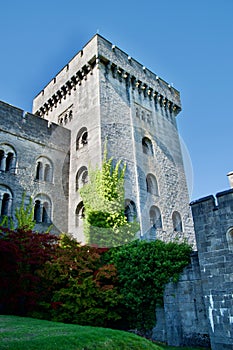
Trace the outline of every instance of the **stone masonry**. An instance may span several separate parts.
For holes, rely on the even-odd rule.
[[[38,220],[36,230],[46,230],[51,223],[54,223],[53,232],[67,231],[68,227],[68,182],[70,135],[69,131],[55,124],[31,114],[2,102],[0,102],[0,118],[1,122],[0,131],[0,181],[1,215],[11,216],[15,212],[15,208],[21,205],[23,192],[26,192],[26,203],[28,203],[30,196],[42,206],[46,203],[46,209],[49,213],[49,217],[46,217],[44,212],[44,220]],[[38,163],[44,162],[50,166],[50,175],[47,171],[47,178],[38,176],[37,171]],[[7,158],[9,154],[14,154],[14,167],[11,163],[7,169]]]
[[[153,338],[157,340],[164,341],[170,345],[179,346],[211,346],[211,350],[229,350],[233,348],[233,189],[216,194],[217,202],[213,196],[206,197],[191,203],[198,252],[193,253],[191,259],[191,263],[183,272],[178,283],[169,283],[166,287],[164,295],[164,308],[160,308],[156,309],[157,321],[156,327],[153,330]]]
[[[127,164],[125,188],[127,218],[131,221],[135,216],[140,223],[141,229],[140,236],[147,239],[155,239],[156,235],[166,240],[174,233],[182,233],[192,244],[194,240],[192,219],[188,203],[188,194],[176,122],[176,116],[181,109],[179,92],[118,48],[99,35],[95,35],[85,46],[54,78],[36,97],[33,104],[33,113],[43,118],[69,129],[71,134],[70,153],[68,230],[80,241],[84,240],[82,233],[82,221],[83,207],[82,200],[77,190],[83,183],[79,181],[83,174],[87,174],[88,165],[101,165],[104,144],[107,139],[108,155],[117,160],[121,159]]]

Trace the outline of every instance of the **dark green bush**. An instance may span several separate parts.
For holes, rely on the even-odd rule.
[[[191,249],[187,244],[167,243],[158,240],[153,242],[137,241],[122,246],[109,249],[85,246],[81,246],[74,240],[64,235],[59,238],[50,234],[40,234],[22,230],[14,231],[3,228],[0,232],[0,309],[2,313],[18,314],[51,320],[97,326],[111,327],[124,329],[135,328],[143,331],[152,328],[155,323],[155,305],[163,302],[163,293],[165,284],[171,280],[177,281],[182,270],[189,262]]]
[[[136,241],[118,248],[113,248],[106,254],[105,258],[110,262],[114,263],[118,271],[119,287],[119,291],[123,298],[124,311],[122,317],[127,321],[125,326],[129,328],[136,328],[142,330],[149,330],[155,323],[155,308],[157,303],[163,304],[163,297],[164,287],[170,280],[177,281],[180,273],[190,260],[191,247],[185,243],[180,244],[176,243],[167,243],[157,240],[152,242],[140,241]]]

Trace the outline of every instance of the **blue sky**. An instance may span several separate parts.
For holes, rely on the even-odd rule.
[[[181,137],[189,155],[185,155],[185,162],[190,157],[191,161],[187,162],[193,173],[193,181],[188,169],[188,179],[192,200],[230,188],[226,174],[233,170],[232,136],[233,128],[233,114],[232,110],[233,94],[233,0],[194,0],[150,0],[146,1],[126,0],[111,1],[45,0],[36,1],[26,0],[9,0],[1,3],[0,20],[0,38],[1,42],[0,59],[0,99],[27,111],[31,111],[33,98],[54,76],[86,43],[97,31],[103,36],[168,82],[172,84],[180,91],[183,109],[177,120]]]

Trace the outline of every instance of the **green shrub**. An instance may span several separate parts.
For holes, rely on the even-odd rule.
[[[119,291],[123,298],[124,309],[122,316],[127,322],[125,326],[129,328],[136,328],[142,330],[147,330],[153,327],[155,323],[155,308],[157,303],[163,304],[163,295],[165,284],[171,280],[178,281],[179,275],[190,260],[191,247],[185,243],[167,243],[157,240],[152,242],[140,241],[136,241],[118,248],[112,248],[107,252],[105,257],[107,261],[114,263],[117,269],[119,282]]]
[[[33,315],[37,317],[47,318],[52,320],[73,323],[77,323],[81,325],[106,326],[113,326],[114,322],[121,318],[117,308],[121,298],[116,287],[117,279],[117,273],[115,267],[111,264],[104,264],[102,260],[102,254],[104,250],[94,247],[82,246],[67,236],[63,236],[60,241],[59,247],[57,247],[56,256],[53,260],[44,264],[44,267],[37,272],[42,282],[41,287],[41,301],[38,306]]]

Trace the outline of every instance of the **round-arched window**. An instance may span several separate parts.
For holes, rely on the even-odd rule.
[[[162,229],[162,219],[160,209],[156,206],[152,206],[150,209],[149,216],[150,214],[150,220],[151,226],[152,226],[156,229]]]
[[[76,140],[76,150],[78,150],[84,147],[88,144],[88,134],[87,129],[88,128],[84,127],[80,129],[77,135]]]

